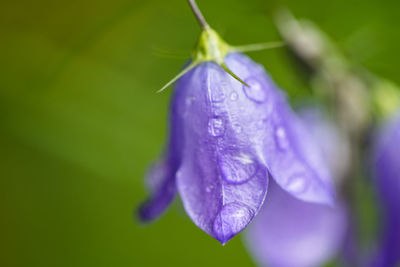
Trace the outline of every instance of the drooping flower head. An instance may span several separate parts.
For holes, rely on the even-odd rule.
[[[319,148],[315,145],[306,128],[292,111],[284,95],[269,77],[263,68],[238,51],[247,49],[228,46],[208,25],[203,23],[203,30],[199,43],[187,68],[176,77],[177,82],[171,104],[169,143],[163,157],[149,174],[151,197],[140,209],[140,217],[144,220],[152,219],[160,215],[173,199],[177,189],[186,211],[195,224],[223,244],[245,228],[259,211],[267,194],[269,176],[273,177],[278,185],[297,198],[316,203],[332,203],[334,194],[329,172],[320,154]]]

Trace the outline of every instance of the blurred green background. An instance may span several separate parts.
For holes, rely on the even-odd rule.
[[[185,62],[185,58],[170,58],[158,55],[164,50],[188,56],[199,34],[199,28],[185,0],[96,0],[48,1],[1,0],[0,8],[0,266],[249,266],[253,264],[238,236],[224,247],[193,225],[177,202],[158,222],[147,226],[141,225],[134,220],[133,210],[146,195],[142,179],[147,166],[161,152],[166,134],[166,122],[170,89],[161,94],[155,94],[156,90],[174,76]],[[295,16],[309,18],[315,22],[334,39],[348,56],[377,74],[400,84],[399,21],[400,2],[376,0],[291,1],[231,0],[197,0],[209,23],[230,43],[239,44],[279,40],[272,18],[273,11],[281,5],[289,7]],[[281,87],[286,89],[294,99],[308,90],[307,82],[298,74],[285,50],[281,48],[249,54],[253,59],[263,64]]]

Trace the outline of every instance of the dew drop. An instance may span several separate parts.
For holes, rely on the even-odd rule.
[[[192,97],[187,97],[185,101],[185,102],[187,106],[191,106],[194,101],[195,101],[195,97],[191,96]]]
[[[276,130],[275,135],[278,146],[281,150],[286,150],[289,146],[289,142],[285,129],[281,126],[279,126]]]
[[[302,174],[294,174],[294,175],[290,177],[286,185],[286,188],[289,192],[294,193],[303,193],[307,188],[308,183]]]
[[[205,189],[207,193],[211,193],[214,188],[214,186],[212,185],[208,186],[205,188]]]
[[[225,127],[223,119],[220,117],[214,117],[209,120],[208,129],[208,130],[211,135],[216,137],[221,136],[223,135],[225,131]]]
[[[256,173],[258,166],[257,162],[249,155],[244,153],[221,152],[224,153],[219,158],[219,165],[222,176],[228,183],[238,184],[243,183],[251,179]]]
[[[213,226],[213,231],[216,238],[223,243],[225,243],[235,235],[241,231],[247,226],[254,216],[253,210],[243,203],[239,202],[230,202],[232,203],[225,204],[217,215],[214,221]]]
[[[236,101],[238,98],[238,94],[236,92],[232,92],[230,95],[230,100],[232,101]]]
[[[263,87],[259,81],[256,78],[252,77],[253,78],[246,79],[245,83],[246,82],[249,86],[243,85],[243,89],[247,97],[251,100],[255,102],[261,103],[266,101],[267,97],[266,93]]]

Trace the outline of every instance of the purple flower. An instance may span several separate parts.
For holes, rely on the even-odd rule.
[[[152,197],[140,210],[141,218],[145,220],[154,218],[163,212],[175,195],[175,184],[188,214],[195,224],[223,244],[245,228],[259,211],[266,197],[270,173],[280,187],[295,197],[310,202],[332,204],[334,194],[328,168],[320,155],[319,149],[303,124],[292,111],[281,91],[277,88],[267,75],[262,67],[241,53],[228,53],[224,62],[231,71],[243,80],[247,85],[242,84],[214,62],[202,62],[192,69],[179,80],[175,89],[171,107],[171,131],[169,144],[164,157],[150,173]]]
[[[246,232],[246,244],[251,254],[259,264],[260,266],[283,267],[304,267],[321,266],[336,255],[343,244],[346,231],[346,215],[344,207],[338,203],[335,207],[303,201],[295,198],[287,192],[283,191],[277,184],[271,181],[267,198],[262,209],[259,214],[248,228]]]
[[[341,203],[331,206],[306,201],[297,198],[285,191],[274,182],[270,182],[268,195],[260,212],[246,232],[246,243],[249,250],[255,259],[261,266],[284,267],[297,266],[301,267],[320,266],[336,255],[344,242],[347,226],[347,219],[345,207]],[[307,124],[315,141],[322,149],[324,158],[331,171],[339,165],[336,157],[339,153],[341,138],[333,123],[326,118],[319,109],[314,108],[301,111],[302,121]]]
[[[375,148],[374,159],[375,176],[382,210],[383,220],[383,228],[379,254],[374,263],[374,266],[397,266],[400,262],[400,112],[395,117],[390,120],[380,132],[378,138]]]
[[[152,196],[140,209],[139,215],[142,220],[151,220],[160,215],[169,205],[178,190],[186,212],[196,225],[223,244],[245,228],[260,210],[266,197],[270,174],[277,184],[296,198],[311,202],[332,204],[334,194],[329,172],[317,146],[300,119],[293,113],[285,97],[268,76],[263,68],[238,51],[263,49],[272,46],[267,44],[233,47],[224,42],[215,31],[210,28],[193,0],[188,0],[203,30],[190,64],[161,90],[165,89],[171,82],[177,81],[171,105],[169,144],[162,159],[154,165],[148,176],[148,185]]]

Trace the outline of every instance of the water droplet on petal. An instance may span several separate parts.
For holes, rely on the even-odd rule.
[[[275,135],[278,146],[281,150],[286,150],[289,146],[289,142],[285,129],[281,126],[279,126],[276,130]]]
[[[286,189],[290,192],[295,194],[298,193],[302,193],[306,190],[308,185],[307,181],[304,176],[305,175],[299,174],[294,174],[294,175],[290,177],[286,185]]]
[[[225,127],[224,120],[220,117],[214,117],[209,120],[208,129],[208,130],[211,135],[216,137],[221,136],[223,135],[225,131]]]
[[[224,205],[221,209],[219,213],[216,217],[213,224],[213,231],[215,236],[220,242],[225,243],[235,235],[244,229],[252,219],[254,216],[253,210],[243,203],[239,202],[232,202]]]
[[[232,101],[236,101],[238,98],[238,94],[236,92],[232,92],[230,96],[230,100]]]
[[[191,96],[192,97],[187,97],[185,101],[186,105],[188,106],[193,105],[191,104],[195,101],[195,97]]]
[[[256,173],[258,166],[257,162],[249,155],[244,153],[240,153],[222,152],[219,158],[219,165],[223,179],[229,183],[238,184],[243,183],[251,179]]]
[[[214,188],[214,186],[212,185],[208,186],[205,188],[205,189],[207,193],[210,193]]]
[[[243,89],[247,97],[251,100],[255,102],[261,103],[266,101],[267,97],[267,95],[262,85],[257,79],[252,77],[253,78],[246,79],[245,83],[246,82],[249,86],[243,85]]]

